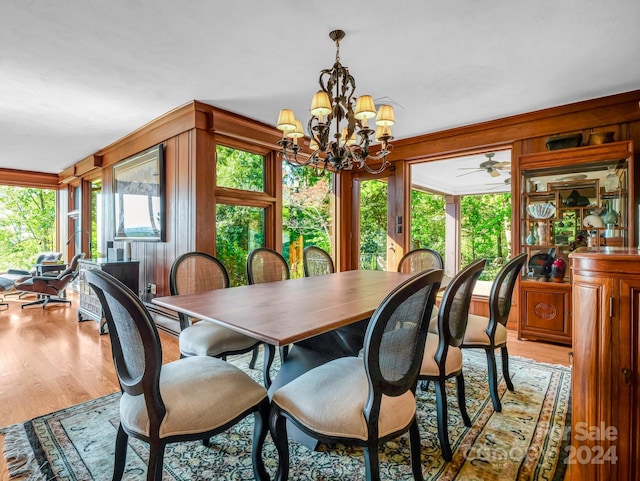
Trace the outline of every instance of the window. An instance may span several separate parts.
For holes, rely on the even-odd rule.
[[[265,192],[265,186],[264,161],[264,156],[220,145],[216,148],[216,156],[217,160],[216,165],[217,186],[242,190],[257,192]]]
[[[494,194],[468,195],[461,198],[461,265],[466,266],[474,260],[481,258],[487,259],[487,264],[479,280],[493,280],[505,261],[510,258],[511,248],[510,230],[511,210],[511,193],[506,193]]]
[[[445,208],[445,197],[441,194],[437,194],[422,190],[412,189],[411,192],[411,236],[410,234],[411,244],[408,250],[423,248],[429,248],[437,251],[445,260],[445,241],[446,237]]]
[[[388,183],[374,178],[373,180],[360,180],[360,202],[359,207],[360,217],[359,221],[360,231],[360,269],[371,270],[387,270],[387,239]]]
[[[40,252],[54,251],[56,244],[56,190],[7,186],[0,186],[0,272],[5,271],[10,268],[23,269],[31,269],[35,259]]]
[[[106,250],[102,244],[102,230],[104,225],[102,207],[102,183],[101,179],[96,179],[91,182],[91,200],[90,215],[91,219],[90,240],[90,254],[86,257],[97,258],[106,257]]]
[[[231,287],[248,284],[246,273],[246,260],[249,253],[256,248],[269,246],[266,238],[267,212],[276,202],[271,196],[266,195],[267,186],[265,180],[265,156],[260,154],[222,145],[216,145],[216,176],[217,180],[216,191],[216,256],[225,266],[229,274]]]
[[[253,207],[218,204],[216,212],[216,251],[217,257],[227,269],[230,277],[230,286],[246,285],[248,282],[246,274],[246,260],[250,251],[265,245],[264,232],[264,209]]]
[[[283,175],[282,180],[283,216],[283,255],[289,264],[292,278],[304,276],[302,258],[304,247],[311,245],[318,246],[333,256],[333,225],[332,192],[333,174],[316,175],[314,168],[295,168],[283,161],[282,166]]]

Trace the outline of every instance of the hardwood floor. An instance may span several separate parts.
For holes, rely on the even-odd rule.
[[[119,390],[111,356],[109,337],[98,333],[97,325],[94,321],[77,322],[77,297],[71,293],[72,305],[50,305],[45,309],[38,307],[19,308],[22,301],[13,296],[6,297],[10,309],[0,311],[0,426],[6,426],[108,394]],[[519,356],[553,364],[569,365],[568,347],[535,342],[517,340],[515,332],[509,331],[509,351],[511,356]],[[179,358],[177,338],[161,332],[164,362],[169,362]],[[0,480],[8,479],[3,455],[0,459]]]

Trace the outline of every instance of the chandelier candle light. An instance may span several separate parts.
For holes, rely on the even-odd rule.
[[[339,44],[346,34],[343,30],[334,30],[328,35],[336,43],[336,61],[331,69],[323,69],[320,74],[319,82],[321,89],[313,96],[310,109],[311,117],[307,126],[307,132],[310,139],[310,147],[313,152],[306,160],[297,157],[301,148],[298,144],[298,139],[305,136],[301,121],[295,118],[293,111],[288,109],[280,110],[276,127],[283,132],[283,138],[278,143],[282,148],[281,156],[291,165],[297,167],[311,164],[317,169],[322,165],[326,171],[330,165],[335,171],[364,168],[371,173],[381,173],[390,163],[385,159],[393,147],[388,143],[393,139],[391,127],[395,122],[394,112],[391,105],[380,105],[376,112],[373,98],[368,94],[355,98],[355,80],[346,67],[340,63],[339,52]],[[374,155],[370,155],[369,148],[372,141],[378,142],[382,148]],[[378,168],[373,168],[367,163],[368,159],[382,162]],[[368,125],[368,120],[375,117],[375,130]]]

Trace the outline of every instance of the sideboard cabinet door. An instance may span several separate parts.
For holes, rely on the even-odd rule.
[[[640,477],[640,392],[638,376],[640,369],[639,336],[640,328],[640,253],[634,248],[599,252],[577,252],[571,255],[572,275],[572,309],[574,314],[572,327],[574,360],[572,378],[572,444],[570,452],[571,478],[575,481],[599,481],[620,480],[637,481]]]

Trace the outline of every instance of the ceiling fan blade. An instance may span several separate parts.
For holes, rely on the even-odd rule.
[[[510,169],[511,165],[511,163],[509,162],[499,162],[495,164],[492,167],[496,169]]]

